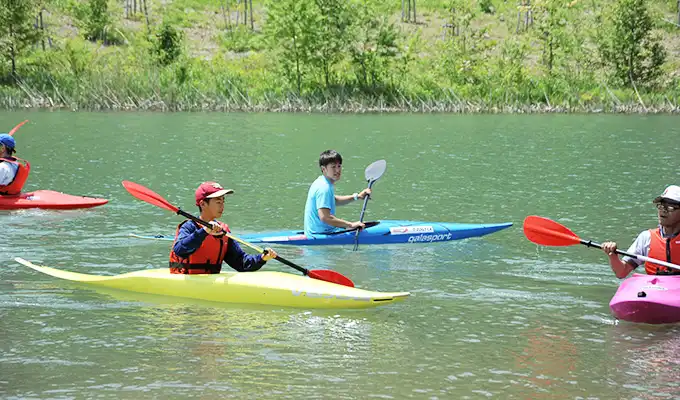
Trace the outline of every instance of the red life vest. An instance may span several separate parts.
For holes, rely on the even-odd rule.
[[[227,252],[229,238],[225,235],[216,236],[212,235],[207,235],[199,248],[187,258],[182,258],[175,254],[174,250],[171,250],[169,262],[170,272],[174,274],[216,274],[220,273],[223,261]],[[177,240],[180,228],[183,224],[189,222],[189,219],[178,225],[175,236],[175,241],[172,248]],[[230,232],[228,225],[219,222],[225,232]]]
[[[677,235],[671,238],[663,238],[660,232],[660,228],[650,230],[651,237],[650,246],[648,257],[666,261],[675,264],[680,264],[680,235]],[[680,274],[680,271],[646,261],[645,264],[645,270],[647,274],[654,275],[675,275]]]
[[[16,195],[20,194],[23,187],[27,180],[30,170],[30,164],[25,160],[14,157],[7,158],[0,158],[0,162],[6,162],[17,165],[18,167],[16,174],[13,180],[7,185],[0,185],[0,194],[7,195]]]

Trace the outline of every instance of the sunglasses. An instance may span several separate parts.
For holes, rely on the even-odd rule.
[[[667,212],[673,212],[677,210],[680,210],[680,204],[657,203],[655,207],[659,210],[663,210]]]

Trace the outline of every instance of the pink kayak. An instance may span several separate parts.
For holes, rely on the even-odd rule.
[[[655,324],[671,323],[680,322],[680,275],[657,275],[633,274],[632,276],[624,280],[610,302],[610,308],[614,316],[618,319],[633,322]]]
[[[108,203],[107,199],[78,196],[70,195],[59,192],[48,190],[40,190],[32,192],[24,193],[17,195],[0,195],[0,210],[10,210],[36,208],[47,209],[72,209],[96,207]]]

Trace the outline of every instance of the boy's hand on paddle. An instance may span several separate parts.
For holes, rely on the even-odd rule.
[[[222,228],[218,222],[214,221],[210,221],[211,227],[208,227],[204,226],[203,228],[208,234],[216,236],[222,234],[223,232]]]
[[[270,248],[266,248],[264,252],[262,257],[263,261],[268,261],[277,257],[278,255],[275,250],[274,250]]]

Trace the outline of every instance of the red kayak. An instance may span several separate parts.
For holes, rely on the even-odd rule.
[[[39,190],[33,192],[23,193],[16,195],[0,195],[0,210],[10,210],[36,208],[45,209],[69,209],[90,208],[106,204],[109,200],[105,199],[70,195],[59,192],[48,190]]]

